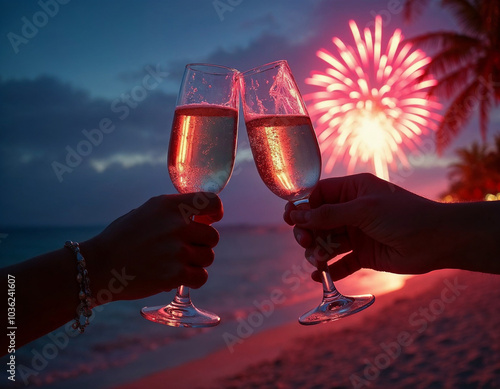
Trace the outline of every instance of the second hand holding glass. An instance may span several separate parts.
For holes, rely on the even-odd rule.
[[[226,185],[231,175],[234,166],[237,138],[238,108],[238,97],[237,70],[215,65],[201,64],[187,64],[185,70],[172,125],[168,156],[168,169],[173,184],[180,193],[199,192],[219,193]],[[221,319],[216,314],[196,308],[191,302],[189,288],[180,285],[172,302],[166,306],[146,307],[141,310],[141,314],[149,320],[174,327],[208,327],[218,325]],[[195,217],[194,222],[203,222],[202,218]]]
[[[299,208],[308,208],[308,197],[319,180],[321,171],[321,160],[318,142],[304,103],[288,65],[286,61],[278,61],[243,72],[239,77],[245,121],[253,156],[260,175],[267,187],[276,195],[291,202]],[[323,285],[323,298],[321,304],[300,317],[299,322],[305,325],[316,324],[335,320],[360,311],[371,305],[374,300],[374,295],[367,295],[347,297],[340,294],[336,289],[331,279],[326,262],[322,262],[317,266],[320,271]]]

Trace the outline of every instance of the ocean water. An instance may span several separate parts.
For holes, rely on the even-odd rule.
[[[91,324],[81,336],[63,327],[17,350],[16,355],[17,374],[15,384],[3,378],[0,387],[95,388],[109,388],[138,379],[146,375],[202,357],[214,351],[224,349],[231,352],[239,343],[231,341],[239,336],[242,326],[246,328],[245,337],[296,320],[299,315],[320,302],[321,286],[310,279],[312,268],[303,257],[303,250],[296,244],[289,226],[269,227],[216,226],[220,233],[220,241],[215,250],[216,258],[209,270],[209,280],[201,289],[192,291],[193,302],[199,307],[216,312],[222,318],[219,326],[207,329],[174,328],[150,322],[141,317],[140,308],[166,304],[174,297],[174,292],[163,293],[141,300],[112,302],[95,309]],[[28,228],[6,229],[0,231],[0,262],[3,267],[60,247],[69,238],[80,242],[100,232],[102,227],[66,227],[62,228]],[[339,290],[346,294],[372,293],[378,295],[401,287],[406,277],[362,270],[336,284]],[[18,283],[30,280],[15,279]],[[8,362],[4,356],[2,363]]]

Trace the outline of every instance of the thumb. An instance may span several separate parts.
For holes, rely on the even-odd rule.
[[[329,265],[328,269],[331,277],[333,281],[337,281],[342,279],[354,273],[362,268],[360,264],[356,254],[353,252],[351,252],[330,265]],[[317,270],[312,273],[312,279],[318,282],[321,282],[320,272]]]
[[[203,201],[202,206],[197,206],[199,213],[194,216],[194,220],[197,222],[209,225],[213,223],[221,220],[224,212],[222,203],[219,197],[215,194],[208,192],[201,192],[197,194]]]
[[[293,210],[290,214],[290,218],[292,222],[301,228],[315,230],[322,230],[331,229],[344,226],[350,226],[357,227],[360,225],[363,213],[360,202],[357,200],[353,200],[348,202],[336,204],[324,204],[317,208],[308,210]]]

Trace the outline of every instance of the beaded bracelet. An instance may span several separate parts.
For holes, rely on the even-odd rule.
[[[63,247],[69,248],[76,255],[77,263],[77,276],[76,278],[80,288],[79,297],[80,302],[77,307],[75,321],[72,325],[72,328],[83,334],[85,327],[89,325],[89,318],[92,314],[92,297],[90,287],[90,282],[85,260],[80,251],[78,242],[66,241]],[[82,325],[83,318],[81,322],[80,319],[82,315],[86,319]]]

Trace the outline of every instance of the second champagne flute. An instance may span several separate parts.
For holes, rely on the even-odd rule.
[[[187,64],[185,70],[173,119],[168,154],[168,168],[171,180],[179,193],[200,192],[219,193],[226,185],[233,171],[237,143],[238,101],[239,91],[237,81],[238,71],[222,66],[205,64]],[[166,306],[146,307],[141,310],[142,315],[149,320],[175,327],[208,327],[218,325],[221,319],[216,314],[196,308],[191,302],[189,288],[180,285],[172,302]],[[204,221],[195,215],[194,220],[198,222]]]
[[[308,197],[319,180],[321,171],[321,160],[318,142],[304,103],[289,67],[286,61],[278,61],[246,71],[240,75],[240,84],[245,122],[255,163],[263,181],[274,194],[291,202],[299,208],[308,208]],[[336,289],[331,279],[326,262],[322,262],[318,265],[323,283],[323,298],[321,304],[300,317],[299,322],[305,325],[316,324],[336,320],[342,317],[361,311],[373,303],[375,297],[371,295],[354,296],[350,297],[341,295]]]

